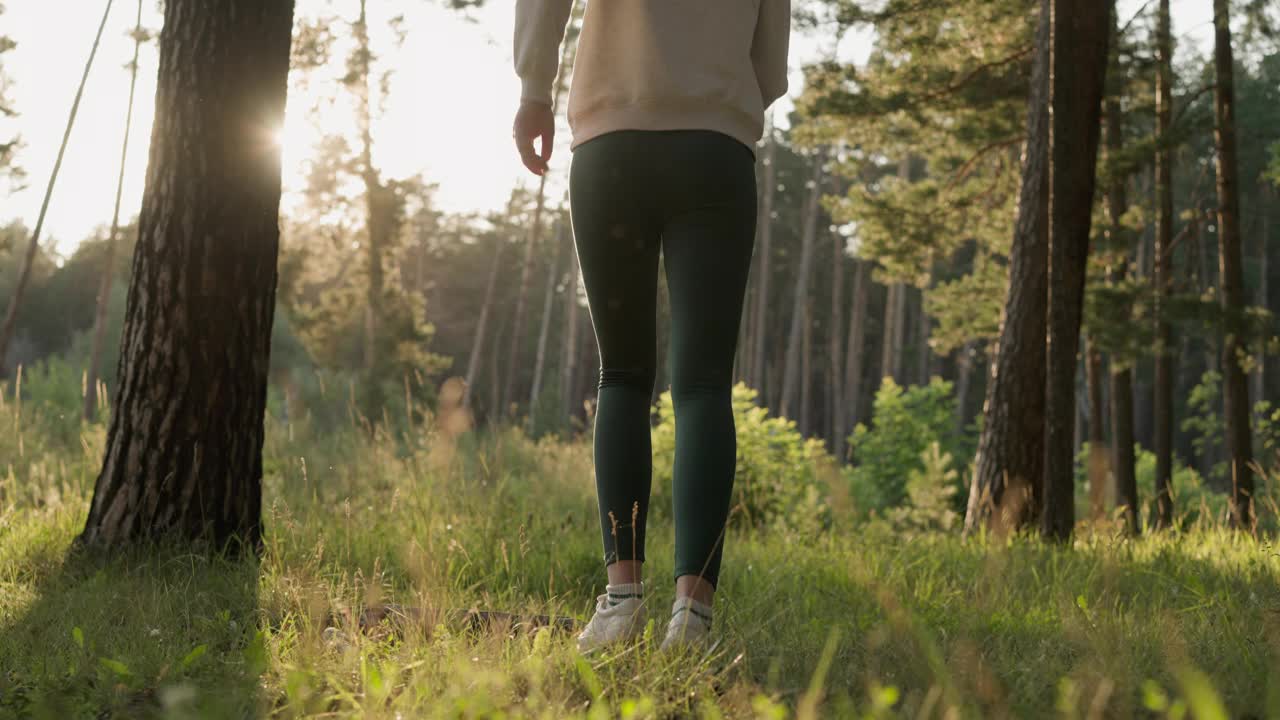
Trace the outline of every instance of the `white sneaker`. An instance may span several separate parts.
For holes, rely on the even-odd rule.
[[[675,650],[684,647],[703,647],[709,644],[712,624],[711,607],[688,597],[681,597],[676,600],[672,608],[672,616],[667,628],[666,636],[661,646],[662,651]]]
[[[643,633],[647,620],[643,597],[643,583],[607,586],[607,593],[597,597],[596,612],[577,638],[580,653],[588,653],[607,645],[638,637]]]

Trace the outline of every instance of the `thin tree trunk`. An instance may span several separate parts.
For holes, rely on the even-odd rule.
[[[570,231],[570,253],[569,282],[566,292],[566,337],[562,362],[561,379],[562,406],[565,420],[570,420],[576,412],[574,405],[575,387],[577,379],[579,323],[579,301],[578,294],[580,269],[576,253],[576,246]]]
[[[1173,430],[1173,374],[1171,364],[1172,332],[1165,316],[1171,280],[1173,206],[1170,137],[1172,110],[1172,47],[1170,23],[1170,0],[1160,0],[1157,17],[1157,47],[1156,112],[1158,145],[1155,160],[1156,200],[1156,215],[1153,275],[1156,297],[1156,326],[1153,398],[1153,448],[1156,458],[1155,481],[1156,507],[1155,528],[1168,528],[1172,522],[1172,498],[1171,489]]]
[[[1104,424],[1106,413],[1103,386],[1103,368],[1102,355],[1092,338],[1086,338],[1085,346],[1088,405],[1088,424],[1087,433],[1089,441],[1088,476],[1091,520],[1101,520],[1106,512],[1106,501],[1111,493],[1108,484],[1111,476],[1110,469],[1109,451]]]
[[[8,348],[16,328],[17,318],[38,250],[40,238],[50,202],[75,123],[83,94],[114,0],[108,0],[88,58],[71,108],[58,153],[44,196],[35,228],[31,235],[21,268],[0,329],[0,375],[4,374]]]
[[[1022,177],[1010,263],[1010,279],[984,404],[984,422],[979,441],[965,521],[966,533],[984,525],[1000,533],[1029,526],[1039,513],[1042,492],[1044,453],[1048,229],[1050,0],[1041,0],[1028,106],[1027,139],[1022,160]]]
[[[131,129],[139,63],[140,49],[144,38],[141,25],[143,2],[139,0],[134,34],[135,44],[133,59],[130,65],[130,88],[128,97],[120,164],[112,221],[107,241],[95,312],[90,354],[85,377],[83,415],[85,421],[92,421],[96,413],[97,385],[105,336],[108,310],[114,277],[115,258],[118,242],[120,213]]]
[[[1217,153],[1217,181],[1221,302],[1229,321],[1222,353],[1226,445],[1230,458],[1230,478],[1232,482],[1232,522],[1240,529],[1253,529],[1252,497],[1254,486],[1248,383],[1239,358],[1246,350],[1239,318],[1245,309],[1242,261],[1242,245],[1239,222],[1238,169],[1235,122],[1234,74],[1228,0],[1214,0],[1215,58],[1215,142]]]
[[[521,266],[521,276],[510,336],[511,340],[505,375],[500,397],[501,412],[504,416],[515,407],[508,408],[508,403],[514,404],[516,369],[521,363],[521,352],[523,341],[525,308],[530,290],[534,253],[541,239],[542,217],[545,206],[547,176],[545,172],[539,180],[532,226],[529,233]],[[553,88],[552,107],[553,117],[558,111],[561,98],[565,90],[575,53],[576,42],[565,41],[562,45],[557,79]],[[571,9],[570,17],[576,17],[576,7]]]
[[[784,366],[781,400],[779,411],[781,415],[795,418],[796,409],[795,405],[799,389],[804,318],[809,292],[809,278],[812,268],[817,221],[820,211],[820,199],[822,190],[823,168],[827,151],[823,148],[816,153],[813,159],[810,193],[807,200],[801,242],[801,249],[797,273]]]
[[[803,437],[810,437],[813,433],[811,398],[812,372],[812,316],[810,299],[806,296],[805,300],[802,339],[802,347],[800,377],[800,430]]]
[[[972,384],[973,366],[973,360],[976,349],[976,341],[968,340],[959,352],[956,361],[957,380],[955,418],[955,425],[957,433],[963,433],[968,419],[968,406]]]
[[[489,384],[488,393],[489,404],[488,409],[489,421],[495,425],[505,419],[505,414],[502,410],[500,393],[499,364],[498,360],[500,353],[495,351],[488,354],[488,380]],[[495,328],[495,348],[498,344],[497,339],[503,337],[507,318],[503,319]]]
[[[294,3],[290,0],[227,0],[214,4],[192,0],[168,0],[161,37],[155,124],[123,336],[119,383],[103,461],[81,543],[111,545],[166,536],[209,541],[215,549],[256,550],[261,546],[261,493],[263,426],[276,287],[281,177],[279,150],[256,134],[261,127],[278,127],[284,116]]]
[[[892,283],[888,288],[888,295],[884,305],[884,344],[881,350],[881,364],[884,377],[889,378],[901,386],[906,383],[906,378],[902,377],[902,347],[906,338],[906,285],[901,283]]]
[[[1260,278],[1257,297],[1253,304],[1270,309],[1268,293],[1268,242],[1270,235],[1270,187],[1265,179],[1259,182],[1258,197],[1260,224],[1258,236],[1258,263]],[[1251,396],[1255,403],[1266,398],[1266,370],[1267,356],[1264,348],[1260,346],[1254,358],[1253,387]]]
[[[1112,471],[1116,505],[1123,508],[1128,532],[1135,537],[1141,533],[1135,466],[1134,409],[1132,373],[1132,358],[1117,358],[1113,354],[1110,365],[1110,400],[1112,435]],[[1113,178],[1106,197],[1109,243],[1113,252],[1118,252],[1119,260],[1111,275],[1111,283],[1118,284],[1125,282],[1128,271],[1128,259],[1131,243],[1121,220],[1128,207],[1125,179]],[[1106,102],[1106,145],[1109,156],[1116,157],[1123,148],[1123,115],[1118,97],[1112,92]],[[1131,318],[1131,309],[1127,306],[1121,309],[1121,322],[1128,322]]]
[[[556,228],[555,253],[549,265],[535,364],[532,387],[529,400],[529,410],[528,427],[532,432],[533,426],[534,411],[542,389],[542,382],[551,317],[552,313],[556,278],[559,268],[560,253],[564,240],[563,224],[558,222]]]
[[[373,161],[371,82],[372,60],[367,15],[367,0],[361,0],[359,17],[353,27],[358,47],[353,64],[359,80],[354,84],[357,96],[357,125],[361,138],[360,171],[365,190],[367,234],[365,247],[367,280],[364,314],[364,333],[363,364],[372,394],[365,398],[373,405],[379,405],[374,373],[379,360],[377,349],[384,282],[383,255],[394,231],[394,194],[382,181]]]
[[[1110,32],[1110,4],[1108,0],[1053,0],[1051,43],[1050,205],[1048,329],[1045,457],[1045,488],[1042,506],[1042,535],[1053,540],[1068,540],[1075,522],[1073,452],[1077,361],[1090,235],[1101,114]]]
[[[855,258],[855,268],[853,297],[849,318],[849,325],[846,341],[844,376],[842,383],[843,394],[838,413],[836,456],[842,461],[847,458],[847,437],[859,419],[858,408],[862,382],[865,342],[865,325],[870,279],[868,262]]]
[[[916,330],[917,356],[917,383],[923,386],[928,385],[933,373],[933,354],[929,344],[931,333],[931,320],[925,308],[925,297],[927,286],[919,292],[919,300]]]
[[[770,117],[766,132],[767,140],[764,153],[764,185],[757,224],[758,230],[758,249],[756,315],[753,333],[752,364],[753,375],[752,385],[760,394],[761,401],[765,402],[766,392],[771,390],[766,383],[768,371],[765,351],[768,329],[769,301],[772,249],[772,220],[774,196],[776,191],[776,142]]]
[[[841,334],[844,327],[843,319],[845,262],[845,237],[837,232],[832,232],[832,278],[831,307],[828,319],[828,370],[829,386],[825,395],[827,410],[827,424],[826,429],[829,439],[829,445],[838,455],[839,438],[843,424],[840,419],[844,389],[841,375],[843,368]]]
[[[471,405],[473,387],[477,380],[489,319],[492,312],[497,278],[499,272],[502,252],[505,243],[499,236],[495,236],[493,256],[484,298],[473,339],[471,351],[469,356],[462,399],[462,408],[469,409]]]

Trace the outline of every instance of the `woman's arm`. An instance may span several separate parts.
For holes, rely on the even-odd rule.
[[[522,82],[521,100],[551,104],[553,86],[558,70],[561,46],[572,5],[572,0],[516,0],[514,50],[515,69]]]
[[[752,46],[751,55],[765,108],[787,92],[788,86],[787,76],[791,15],[791,0],[760,0],[760,7]]]

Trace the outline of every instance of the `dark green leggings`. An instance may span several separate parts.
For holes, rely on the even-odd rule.
[[[726,135],[704,130],[618,131],[594,138],[575,149],[571,165],[570,186],[573,228],[601,360],[595,428],[594,460],[606,564],[621,560],[644,560],[645,532],[651,482],[650,404],[656,377],[656,303],[659,256],[663,256],[671,306],[670,368],[676,423],[676,448],[674,462],[675,576],[697,575],[716,585],[735,471],[736,435],[731,404],[732,367],[755,233],[756,197],[753,150]]]

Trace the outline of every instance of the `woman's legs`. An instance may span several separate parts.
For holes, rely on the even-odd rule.
[[[573,156],[570,179],[573,221],[578,253],[601,357],[601,370],[594,452],[603,541],[611,585],[639,581],[651,478],[650,401],[655,380],[657,267],[660,248],[665,261],[672,311],[670,363],[677,432],[674,471],[677,594],[708,603],[719,575],[725,525],[731,500],[736,456],[736,441],[731,402],[732,368],[754,237],[755,209],[754,157],[749,149],[729,137],[709,131],[642,132],[626,131],[602,136],[580,146]]]
[[[677,595],[709,604],[719,577],[725,526],[730,508],[736,463],[736,433],[731,401],[733,365],[744,295],[751,262],[755,222],[755,193],[752,161],[732,154],[721,162],[731,171],[724,182],[729,197],[718,197],[716,204],[688,211],[670,219],[664,228],[663,251],[671,303],[671,340],[672,396],[676,419],[676,431],[673,487],[676,534],[676,559]]]
[[[575,241],[601,360],[595,427],[594,459],[605,560],[612,585],[638,582],[644,557],[645,530],[651,483],[650,405],[656,376],[656,293],[660,243],[657,219],[642,194],[644,184],[638,176],[643,158],[623,136],[605,135],[581,146],[573,156],[570,179],[571,204]]]

